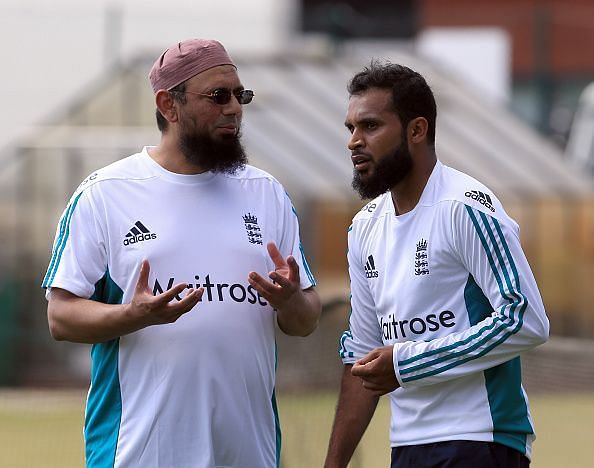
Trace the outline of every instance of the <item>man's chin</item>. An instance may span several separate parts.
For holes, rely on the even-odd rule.
[[[228,133],[218,132],[213,135],[212,136],[212,141],[216,144],[229,144],[229,143],[234,141],[237,139],[235,135],[236,134]]]
[[[180,149],[189,161],[204,170],[215,172],[234,173],[243,167],[247,162],[247,158],[239,138],[239,133],[228,132],[228,134],[224,134],[215,132],[208,135],[188,134],[183,134],[180,140]]]
[[[369,181],[373,180],[373,171],[369,170],[361,171],[355,170],[354,176],[354,180],[355,179],[359,180],[361,184],[367,184],[370,182]]]
[[[366,178],[360,177],[358,173],[353,179],[351,184],[353,189],[358,193],[361,199],[373,199],[389,190],[389,188],[380,187],[379,184],[374,184],[370,178]]]

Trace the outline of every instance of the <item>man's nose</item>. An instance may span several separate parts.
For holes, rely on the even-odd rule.
[[[242,106],[239,102],[238,98],[234,95],[233,94],[229,102],[223,106],[223,110],[222,111],[224,115],[234,115],[241,114],[242,112]]]
[[[351,138],[349,140],[347,145],[348,149],[352,151],[358,148],[364,147],[364,143],[359,132],[356,130],[351,134]]]

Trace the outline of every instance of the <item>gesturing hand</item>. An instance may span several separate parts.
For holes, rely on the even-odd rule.
[[[292,297],[296,293],[301,292],[300,284],[299,267],[293,256],[288,256],[286,260],[283,257],[274,242],[267,243],[268,252],[275,266],[275,270],[269,273],[269,278],[273,281],[269,281],[257,273],[252,271],[248,276],[248,282],[252,286],[276,309],[281,309]]]
[[[204,290],[203,288],[195,289],[190,289],[181,300],[172,302],[183,290],[187,288],[187,283],[179,283],[168,290],[155,296],[148,287],[148,282],[150,267],[148,260],[143,260],[133,297],[129,306],[129,314],[143,326],[171,323],[176,321],[179,317],[192,309],[202,297]]]
[[[395,374],[393,362],[393,346],[386,346],[377,348],[369,353],[354,364],[351,370],[352,375],[360,377],[363,383],[363,387],[370,391],[374,394],[380,396],[390,392],[398,388],[399,384]]]

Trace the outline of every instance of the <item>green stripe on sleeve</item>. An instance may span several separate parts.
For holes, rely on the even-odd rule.
[[[303,264],[308,278],[312,285],[316,287],[317,283],[306,260],[302,245],[301,246],[301,242],[299,245],[299,249],[301,254]]]
[[[46,288],[51,286],[53,280],[57,271],[61,257],[70,233],[70,224],[73,212],[82,194],[82,191],[73,201],[69,206],[63,216],[60,222],[60,231],[55,243],[49,267],[42,283],[42,287]]]

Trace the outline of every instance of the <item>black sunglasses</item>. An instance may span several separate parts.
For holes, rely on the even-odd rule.
[[[231,90],[224,88],[218,88],[207,94],[188,91],[184,92],[191,94],[207,97],[215,103],[219,105],[225,105],[229,103],[232,95],[235,96],[238,101],[241,105],[247,104],[251,102],[254,96],[254,91],[246,89],[232,92]]]

